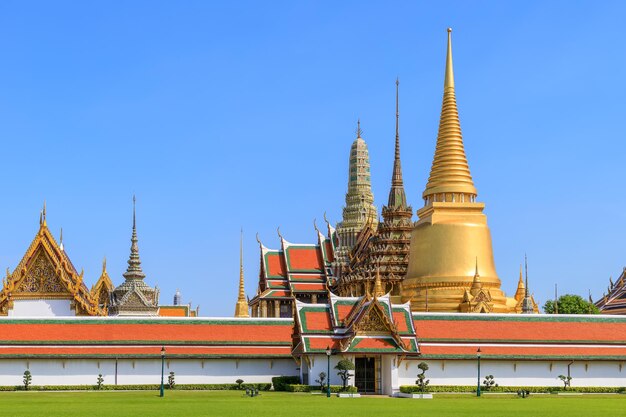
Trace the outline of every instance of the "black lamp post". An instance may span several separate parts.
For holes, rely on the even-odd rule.
[[[480,376],[480,366],[481,352],[480,347],[479,347],[476,353],[477,353],[477,375],[478,373],[477,380],[477,397],[480,397],[481,395]]]
[[[161,378],[160,393],[160,397],[164,397],[164,363],[166,352],[165,346],[162,346],[161,353],[162,366],[161,369]]]
[[[330,382],[330,357],[332,353],[331,349],[328,345],[325,352],[327,356],[327,370],[328,374],[327,375],[327,396],[329,399],[331,395]]]

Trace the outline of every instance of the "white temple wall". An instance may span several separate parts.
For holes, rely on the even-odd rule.
[[[18,299],[13,301],[13,308],[8,311],[8,317],[47,317],[70,316],[76,316],[76,313],[70,307],[70,300],[25,299],[23,300]]]
[[[502,386],[561,386],[562,382],[558,379],[558,375],[567,375],[567,365],[570,361],[487,360],[481,359],[481,385],[486,375],[493,375],[496,383]],[[626,362],[612,361],[575,361],[571,366],[572,386],[598,386],[615,387],[626,386]],[[425,373],[431,385],[477,385],[477,360],[424,360],[429,366],[429,370]],[[399,385],[414,385],[419,371],[417,367],[422,360],[405,360],[400,364],[399,373]]]
[[[175,372],[176,384],[209,384],[232,383],[241,378],[246,383],[270,383],[273,376],[298,375],[297,365],[292,358],[282,359],[166,359],[164,373],[165,383],[170,371]],[[116,385],[116,359],[36,359],[32,360],[18,359],[1,359],[0,364],[0,385],[22,385],[24,370],[29,369],[32,375],[32,385],[95,385],[99,373],[103,375],[105,385]],[[117,359],[117,385],[159,384],[161,376],[161,359]]]
[[[320,372],[328,373],[328,360],[326,354],[321,354],[317,355],[308,355],[309,361],[307,362],[303,356],[302,363],[302,374],[305,374],[308,369],[308,385],[316,385],[315,380],[319,379]],[[340,360],[345,358],[354,362],[354,357],[351,355],[332,355],[330,359],[330,385],[342,385],[343,383],[340,376],[336,374],[339,372],[334,368]],[[348,382],[348,385],[354,385],[354,371],[351,372],[352,376]]]

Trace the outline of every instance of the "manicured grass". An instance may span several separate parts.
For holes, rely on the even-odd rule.
[[[340,398],[304,393],[286,393],[264,392],[258,397],[249,398],[236,391],[166,391],[166,398],[158,398],[158,392],[135,391],[131,392],[102,391],[98,392],[0,392],[0,402],[3,416],[68,417],[80,416],[95,417],[132,417],[147,416],[151,417],[242,416],[337,416],[341,417],[358,416],[465,416],[521,417],[536,416],[564,417],[583,416],[626,416],[626,395],[591,395],[567,397],[552,395],[535,395],[525,399],[510,395],[486,395],[480,398],[469,395],[435,395],[434,400],[419,400],[381,397],[359,398]]]

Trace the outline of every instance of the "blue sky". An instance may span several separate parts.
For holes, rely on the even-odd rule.
[[[49,227],[57,234],[63,226],[66,251],[90,285],[99,277],[102,258],[107,255],[109,272],[116,285],[122,281],[130,244],[132,196],[136,192],[140,252],[148,283],[162,288],[162,302],[170,302],[176,287],[181,289],[184,301],[200,305],[201,315],[232,315],[237,292],[239,230],[243,227],[247,294],[255,294],[259,264],[256,231],[267,247],[278,247],[277,226],[290,242],[313,242],[313,218],[320,222],[325,211],[333,222],[339,221],[347,184],[347,160],[358,116],[370,151],[373,188],[378,208],[387,200],[393,158],[395,77],[400,77],[402,159],[407,197],[417,210],[433,156],[441,102],[447,26],[452,26],[457,97],[470,168],[492,231],[497,270],[507,293],[512,296],[525,251],[528,255],[532,291],[542,305],[558,282],[560,291],[601,296],[611,274],[616,279],[626,262],[623,242],[626,226],[623,159],[625,152],[624,103],[625,34],[621,20],[626,11],[621,2],[201,2],[8,2],[0,2],[0,134],[3,158],[0,167],[3,201],[0,219],[0,267],[15,268],[37,230],[40,207],[47,200]]]

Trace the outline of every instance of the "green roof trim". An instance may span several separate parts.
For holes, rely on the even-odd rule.
[[[299,269],[293,270],[292,267],[289,252],[292,249],[311,249],[315,250],[317,256],[317,251],[320,247],[317,245],[289,245],[285,250],[285,255],[287,266],[288,273],[299,272],[324,273],[324,269]]]
[[[622,341],[609,341],[585,339],[576,340],[546,339],[495,339],[473,338],[463,338],[462,340],[458,338],[420,338],[420,343],[461,343],[465,344],[470,343],[492,343],[515,344],[524,344],[528,345],[535,344],[552,344],[556,345],[565,344],[578,344],[601,345],[626,345],[626,340]]]
[[[306,306],[306,307],[300,309],[298,313],[303,333],[307,333],[308,332],[316,334],[333,334],[333,329],[327,330],[312,330],[308,328],[306,317],[306,313],[320,313],[329,314],[327,306],[321,307]]]
[[[280,257],[280,256],[282,252],[280,251],[275,251],[269,250],[264,254],[263,258],[265,277],[268,279],[274,278],[278,278],[285,279],[285,277],[281,275],[270,275],[268,271],[268,263],[267,259],[269,255],[276,255]]]
[[[69,340],[38,340],[30,341],[0,340],[0,345],[19,346],[44,346],[53,345],[76,346],[85,346],[132,345],[151,345],[160,346],[165,344],[169,346],[175,345],[188,346],[275,346],[279,347],[284,346],[291,346],[291,341],[286,342],[248,341],[196,341],[174,340],[166,340],[161,339],[157,340]]]
[[[58,358],[63,359],[90,359],[94,358],[99,359],[149,359],[162,358],[160,354],[78,354],[74,355],[68,354],[36,354],[32,355],[22,354],[0,354],[0,359],[9,358],[17,359],[19,358],[24,359],[49,358],[54,359]],[[226,358],[253,359],[257,358],[270,359],[282,359],[293,358],[291,354],[278,355],[276,354],[264,355],[260,354],[256,355],[244,354],[171,354],[167,355],[166,359],[213,359]]]
[[[456,315],[428,315],[428,313],[414,313],[412,315],[414,321],[483,321],[487,322],[492,321],[523,322],[563,322],[586,323],[621,323],[626,324],[626,317],[619,317],[603,315],[592,316],[582,315],[580,317],[560,315],[548,315],[544,314],[528,315],[517,314],[503,315],[493,315],[489,314],[477,315],[455,314]]]
[[[570,355],[566,356],[560,355],[492,355],[494,354],[487,355],[483,353],[480,360],[498,359],[499,360],[559,360],[563,361],[578,360],[607,360],[622,361],[626,360],[626,355],[621,356],[617,355],[610,356],[596,355]],[[449,355],[435,354],[421,354],[420,359],[437,359],[446,360],[450,359],[469,360],[476,361],[476,355],[474,354],[465,355],[453,354]]]
[[[268,326],[293,326],[293,320],[260,319],[256,318],[236,320],[237,319],[227,319],[223,320],[215,319],[192,318],[170,319],[164,319],[157,317],[149,319],[131,319],[125,318],[121,319],[111,318],[93,318],[87,319],[65,318],[61,319],[57,318],[37,319],[0,318],[0,326],[23,324],[63,324],[86,325],[123,324],[141,324],[158,325],[171,324],[192,326],[205,325],[241,325],[245,326],[252,325],[257,326],[261,325]]]

